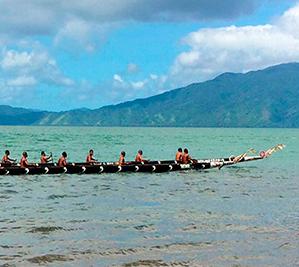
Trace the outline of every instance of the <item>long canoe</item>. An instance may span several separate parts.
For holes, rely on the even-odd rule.
[[[10,166],[3,164],[0,165],[0,175],[31,175],[54,174],[90,174],[113,173],[139,172],[148,173],[157,173],[178,171],[191,170],[193,169],[198,170],[202,170],[216,168],[221,168],[225,166],[233,165],[242,162],[260,160],[264,158],[258,156],[253,156],[249,157],[244,157],[237,162],[235,162],[233,157],[214,159],[204,159],[194,160],[186,165],[179,162],[171,160],[157,161],[150,161],[146,163],[140,163],[130,162],[124,165],[120,166],[114,163],[109,162],[88,164],[84,163],[71,163],[64,167],[60,167],[55,164],[50,163],[48,164],[36,164],[26,168],[22,168],[19,166]]]

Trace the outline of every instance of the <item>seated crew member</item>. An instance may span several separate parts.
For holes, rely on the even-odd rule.
[[[61,167],[65,167],[67,164],[67,160],[66,162],[67,157],[67,153],[65,152],[63,152],[61,157],[59,158],[58,162],[58,166]]]
[[[148,161],[144,159],[143,158],[143,151],[141,150],[139,150],[135,158],[135,162],[142,163],[144,163]]]
[[[41,152],[41,156],[40,160],[41,164],[45,164],[51,161],[52,159],[52,154],[49,155],[51,156],[47,156],[45,152],[43,151]]]
[[[92,149],[88,152],[90,153],[88,154],[86,159],[86,163],[95,163],[96,161],[97,160],[93,158],[94,152]]]
[[[20,165],[22,168],[26,168],[29,167],[28,158],[27,160],[28,155],[26,151],[25,150],[22,154],[22,157],[20,161]]]
[[[125,151],[123,151],[120,153],[119,162],[118,160],[118,165],[125,165],[125,158],[126,154]]]
[[[176,161],[181,162],[182,160],[183,155],[182,150],[182,148],[178,148],[178,150],[176,154],[175,159]]]
[[[191,160],[192,160],[190,156],[187,147],[186,149],[185,147],[184,152],[182,156],[182,163],[186,164],[191,162]]]
[[[11,151],[7,150],[6,149],[5,154],[2,159],[2,163],[9,164],[13,163],[17,160],[12,159],[9,157],[10,153],[10,152]]]

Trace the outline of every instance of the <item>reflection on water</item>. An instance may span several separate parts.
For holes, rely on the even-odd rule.
[[[139,174],[34,176],[14,177],[6,176],[0,177],[0,201],[1,205],[0,232],[0,263],[9,266],[59,265],[64,266],[283,266],[299,266],[299,198],[298,166],[290,159],[297,155],[295,148],[298,143],[298,131],[281,130],[274,134],[269,130],[256,130],[256,136],[251,133],[255,130],[238,129],[235,137],[233,130],[228,129],[223,132],[203,129],[186,129],[189,142],[187,145],[199,155],[203,155],[202,149],[212,147],[210,156],[217,156],[214,144],[228,136],[235,141],[235,147],[230,150],[228,144],[223,144],[224,148],[219,148],[219,155],[225,155],[224,151],[235,154],[235,150],[241,151],[247,136],[250,136],[250,142],[259,145],[265,137],[270,144],[277,143],[277,135],[289,141],[288,147],[292,147],[263,162],[256,162],[235,167],[201,172],[190,171],[167,174]],[[129,144],[145,147],[149,157],[168,158],[172,147],[176,147],[177,140],[184,140],[184,129],[150,129],[149,137],[144,139],[147,129],[139,129],[140,136],[132,140],[128,137],[121,138],[119,131],[126,131],[130,133],[131,129],[117,129],[109,129],[110,135],[105,132],[105,143],[98,143],[93,146],[96,151],[102,151],[118,138],[127,140]],[[104,132],[95,128],[67,128],[70,142],[68,151],[78,158],[89,147],[86,140],[76,147],[73,143],[79,143],[89,131],[96,140],[96,131],[101,136]],[[21,132],[36,137],[41,128],[17,128],[16,133]],[[48,140],[52,140],[52,148],[59,146],[53,135],[66,130],[59,128],[52,131],[50,127]],[[161,135],[160,145],[155,144],[149,149],[153,139]],[[5,143],[9,143],[11,136],[6,132]],[[211,134],[215,135],[210,145],[207,141]],[[31,151],[37,150],[36,146],[27,144]],[[238,136],[244,141],[236,141]],[[23,148],[12,148],[12,151]],[[169,133],[168,138],[162,137]]]

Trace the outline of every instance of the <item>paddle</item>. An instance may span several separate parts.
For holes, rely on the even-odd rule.
[[[52,152],[50,152],[50,156],[52,164],[54,164],[53,155],[52,157]]]
[[[237,156],[233,159],[233,163],[237,163],[241,161],[250,153],[255,154],[257,153],[255,149],[251,148],[249,149],[244,153],[241,154]]]
[[[272,154],[281,150],[285,148],[285,145],[283,144],[277,144],[277,145],[265,151],[261,151],[260,154],[261,157],[264,158],[271,156]]]
[[[223,164],[218,167],[219,170],[223,167],[227,165],[231,165],[236,164],[240,162],[250,153],[255,154],[257,153],[255,149],[251,148],[246,151],[246,152],[239,155],[233,158],[234,159],[227,162],[223,162]]]

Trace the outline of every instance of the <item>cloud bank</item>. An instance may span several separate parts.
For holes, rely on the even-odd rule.
[[[1,100],[5,103],[10,101],[19,96],[29,94],[23,91],[27,88],[34,88],[39,85],[45,84],[48,85],[52,85],[60,87],[69,87],[74,85],[73,81],[62,73],[55,60],[49,56],[46,51],[36,50],[27,51],[9,50],[4,49],[0,55],[0,94]]]
[[[43,36],[49,36],[54,39],[54,44],[67,50],[71,47],[83,47],[85,51],[92,52],[96,50],[106,39],[109,32],[116,28],[130,22],[184,22],[218,20],[232,20],[243,15],[252,13],[258,5],[267,0],[195,0],[184,1],[180,0],[82,0],[63,1],[59,0],[49,0],[45,1],[35,0],[0,0],[0,7],[1,12],[0,19],[0,43],[5,41],[14,40],[20,38],[33,38]]]
[[[176,58],[169,75],[174,82],[180,84],[187,84],[191,82],[206,80],[224,72],[246,72],[252,70],[256,70],[277,64],[295,61],[299,61],[299,3],[296,6],[288,10],[271,24],[252,26],[245,26],[241,27],[233,26],[218,28],[207,28],[191,33],[182,40],[183,44],[188,46],[190,50],[180,53]]]
[[[52,34],[60,29],[64,24],[67,29],[73,26],[68,24],[73,21],[82,21],[94,24],[100,24],[109,22],[126,21],[140,21],[144,22],[151,21],[200,21],[212,19],[230,19],[253,12],[260,0],[225,0],[190,0],[186,1],[176,0],[96,0],[74,0],[70,1],[52,0],[45,1],[35,0],[2,0],[0,3],[1,16],[0,17],[0,32],[26,36],[31,35],[39,35]]]

